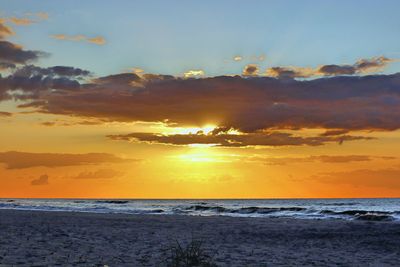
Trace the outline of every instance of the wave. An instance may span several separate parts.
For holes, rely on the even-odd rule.
[[[394,211],[392,212],[386,211],[382,211],[360,210],[350,210],[340,211],[324,210],[319,213],[323,214],[341,216],[347,216],[356,220],[375,221],[393,221],[397,219],[392,215],[398,214],[398,212]]]
[[[264,218],[271,217],[299,218],[304,219],[335,219],[369,221],[400,221],[399,200],[376,200],[376,202],[357,200],[357,202],[339,201],[332,202],[320,200],[314,202],[308,201],[281,201],[284,203],[267,203],[267,201],[237,201],[222,200],[214,201],[210,200],[192,201],[188,202],[175,200],[168,201],[152,200],[139,201],[122,199],[86,200],[82,199],[68,200],[58,200],[46,199],[42,200],[22,199],[4,199],[0,201],[0,209],[46,210],[51,211],[89,212],[104,213],[145,214],[187,215],[198,216],[222,216],[245,217],[260,217]],[[355,203],[360,203],[357,205],[352,205]],[[370,210],[373,205],[374,210]]]
[[[238,209],[227,208],[220,206],[212,206],[198,205],[195,205],[184,208],[187,210],[202,211],[212,211],[220,213],[229,213],[250,214],[256,213],[261,214],[265,214],[277,212],[288,211],[302,211],[306,210],[306,208],[298,207],[256,207],[254,206],[238,208]]]

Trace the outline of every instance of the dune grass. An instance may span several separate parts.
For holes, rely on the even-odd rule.
[[[166,257],[163,261],[164,264],[169,267],[217,267],[217,265],[213,262],[213,258],[217,251],[211,251],[205,248],[203,240],[197,240],[192,238],[190,242],[186,243],[175,240],[166,250]]]

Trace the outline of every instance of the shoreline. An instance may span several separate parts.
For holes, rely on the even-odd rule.
[[[398,265],[400,252],[400,225],[395,222],[376,222],[333,220],[317,220],[286,218],[254,218],[219,216],[153,215],[115,214],[100,213],[59,211],[35,211],[0,209],[0,266],[64,265],[71,266],[94,266],[98,265],[119,266],[160,266],[167,249],[177,241],[183,244],[193,239],[202,240],[206,250],[215,255],[214,260],[217,266],[272,266],[313,265],[334,266],[339,264],[350,265],[391,266]]]

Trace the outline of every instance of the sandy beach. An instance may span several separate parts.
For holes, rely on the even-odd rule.
[[[166,266],[163,261],[168,253],[167,249],[177,241],[183,244],[193,239],[204,241],[204,247],[209,253],[214,255],[214,261],[217,266],[337,266],[398,266],[400,262],[400,224],[395,222],[374,222],[331,220],[312,220],[261,218],[206,217],[188,216],[101,214],[89,213],[55,212],[0,210],[0,266]]]

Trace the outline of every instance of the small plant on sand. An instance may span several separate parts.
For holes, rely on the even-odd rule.
[[[163,262],[169,267],[217,267],[217,265],[213,262],[213,258],[205,248],[203,242],[199,240],[192,239],[188,244],[181,243],[176,240],[174,244],[171,245],[166,249],[167,253],[167,257]]]

